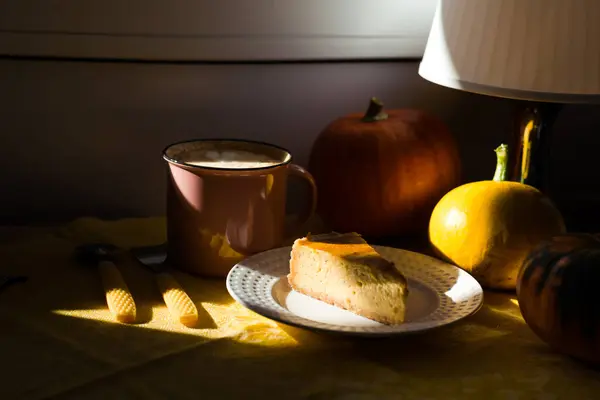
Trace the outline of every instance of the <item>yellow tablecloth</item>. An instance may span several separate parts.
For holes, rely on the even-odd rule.
[[[261,398],[306,399],[600,399],[600,374],[568,358],[555,354],[536,338],[522,320],[514,296],[488,292],[484,308],[476,315],[454,325],[424,334],[390,339],[356,339],[320,334],[279,325],[241,307],[230,298],[222,280],[203,280],[181,273],[175,273],[201,311],[202,322],[197,328],[187,328],[172,322],[156,289],[151,273],[130,260],[119,265],[136,299],[142,321],[137,326],[114,323],[107,312],[97,270],[81,267],[71,257],[75,245],[91,241],[103,241],[126,247],[161,243],[164,239],[164,219],[136,219],[107,222],[89,218],[76,221],[65,227],[0,231],[0,271],[29,275],[28,283],[13,285],[0,293],[0,399],[38,399],[50,397],[61,399],[257,399]]]

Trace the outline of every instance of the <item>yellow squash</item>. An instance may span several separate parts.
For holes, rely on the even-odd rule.
[[[519,268],[530,251],[542,241],[554,235],[566,232],[565,223],[560,213],[548,198],[532,186],[506,180],[507,146],[502,145],[496,149],[497,159],[496,173],[493,180],[468,183],[458,187],[449,192],[439,201],[431,215],[429,227],[429,241],[439,256],[471,273],[484,287],[498,289],[515,289]]]

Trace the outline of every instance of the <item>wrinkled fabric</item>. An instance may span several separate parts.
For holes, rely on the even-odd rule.
[[[304,399],[595,399],[600,396],[600,372],[553,352],[532,333],[522,319],[514,295],[487,292],[484,308],[475,315],[452,325],[423,334],[384,339],[353,338],[312,332],[275,323],[240,306],[228,294],[223,280],[197,278],[181,272],[172,271],[200,310],[200,320],[196,327],[189,328],[172,321],[155,285],[153,274],[125,253],[117,263],[135,298],[139,322],[133,326],[114,322],[107,310],[99,276],[95,268],[82,266],[73,259],[73,250],[79,243],[108,242],[124,248],[162,243],[165,239],[165,221],[161,218],[131,219],[112,221],[84,218],[63,227],[5,229],[0,232],[1,274],[27,275],[28,281],[11,286],[0,293],[0,360],[2,364],[0,399],[40,399],[50,397],[61,399],[257,399],[261,398]]]

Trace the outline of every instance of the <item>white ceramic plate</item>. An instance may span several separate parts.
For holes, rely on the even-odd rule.
[[[368,319],[293,291],[287,281],[291,247],[278,248],[251,256],[234,266],[228,275],[226,282],[228,291],[233,298],[247,308],[266,317],[288,325],[317,330],[367,336],[392,335],[418,332],[446,325],[471,315],[480,309],[483,302],[483,292],[481,286],[470,274],[455,266],[419,253],[382,246],[373,246],[382,256],[395,263],[408,279],[409,295],[407,300],[406,321],[399,325],[385,325]]]

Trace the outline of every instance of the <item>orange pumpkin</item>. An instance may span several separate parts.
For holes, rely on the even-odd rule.
[[[517,283],[517,296],[521,312],[528,326],[543,340],[555,349],[570,356],[596,364],[600,364],[600,303],[597,298],[598,288],[600,284],[600,238],[589,234],[568,233],[556,236],[540,245],[531,253],[524,263],[520,271]]]
[[[445,193],[460,184],[460,162],[458,149],[453,137],[443,122],[422,110],[400,109],[384,111],[382,103],[373,97],[366,113],[354,113],[338,119],[329,124],[317,138],[311,151],[309,169],[315,179],[319,190],[318,213],[329,227],[342,232],[354,231],[366,236],[378,236],[426,233],[429,216],[435,205]]]

